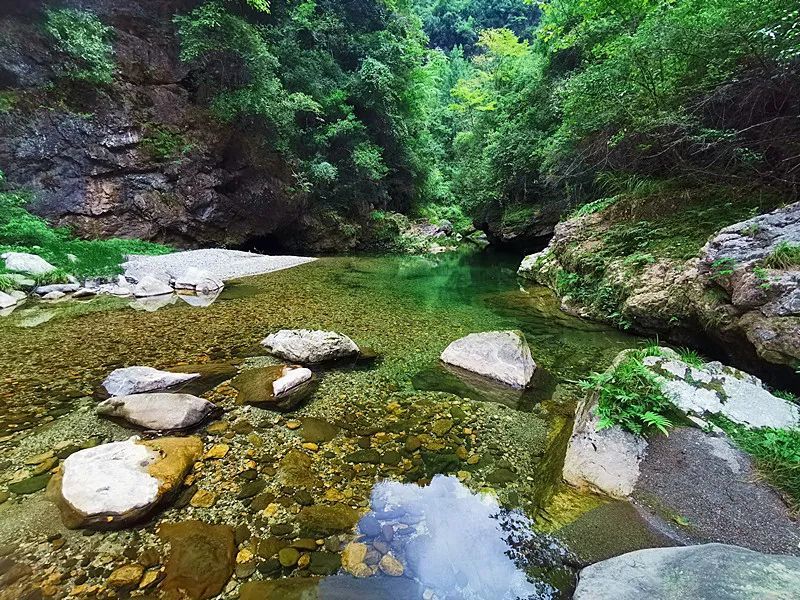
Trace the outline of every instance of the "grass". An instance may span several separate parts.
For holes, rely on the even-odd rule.
[[[642,358],[656,351],[647,347],[645,350],[633,351],[614,368],[602,373],[595,373],[580,383],[583,388],[589,390],[597,390],[598,396],[597,414],[600,418],[598,425],[598,430],[618,425],[625,430],[638,435],[647,435],[656,431],[666,434],[673,424],[667,415],[673,408],[671,403],[662,392],[660,383],[656,375],[643,364]]]
[[[767,428],[751,429],[738,425],[722,417],[716,417],[714,420],[742,450],[753,456],[759,470],[770,483],[785,493],[795,510],[800,509],[800,429],[787,430]]]
[[[689,348],[684,347],[676,350],[680,357],[680,360],[696,368],[702,368],[706,362],[700,354]]]
[[[40,256],[56,267],[55,271],[34,279],[39,283],[54,283],[66,281],[69,274],[79,277],[109,277],[121,272],[120,266],[127,254],[164,254],[171,251],[169,247],[144,241],[123,239],[89,240],[76,239],[66,227],[52,227],[43,220],[27,211],[24,206],[30,199],[30,194],[16,190],[0,191],[0,253],[8,251],[33,253]],[[0,287],[9,284],[8,271],[0,265]],[[4,179],[0,171],[0,185]]]
[[[787,269],[800,266],[800,244],[788,242],[781,242],[776,247],[767,257],[764,261],[764,266],[775,269]]]

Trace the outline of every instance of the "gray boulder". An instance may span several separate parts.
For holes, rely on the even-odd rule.
[[[516,388],[525,388],[533,376],[536,366],[527,343],[522,333],[517,331],[497,331],[470,334],[451,343],[440,356],[442,362],[485,376]]]
[[[37,255],[29,253],[15,252],[7,252],[0,255],[5,261],[5,266],[7,270],[31,274],[32,275],[41,275],[49,273],[56,270],[56,267]]]
[[[720,414],[737,423],[752,428],[766,427],[779,428],[792,428],[800,426],[800,407],[771,394],[759,379],[740,370],[714,362],[707,363],[701,368],[695,367],[674,358],[663,356],[645,357],[643,363],[662,379],[662,388],[666,396],[685,413],[702,418],[708,414]]]
[[[200,373],[175,373],[144,366],[134,366],[113,370],[101,384],[111,396],[119,396],[166,389],[192,380],[200,377]]]
[[[593,394],[579,404],[565,458],[562,476],[565,482],[578,488],[602,493],[617,498],[627,498],[633,491],[640,476],[640,464],[646,453],[647,441],[643,438],[626,431],[617,425],[597,431],[599,419],[595,412],[597,404],[597,395]]]
[[[216,410],[216,405],[203,399],[189,394],[163,393],[144,393],[124,396],[115,396],[100,403],[96,409],[98,414],[108,416],[122,418],[133,424],[147,429],[158,430],[176,430],[183,429],[197,425]]]
[[[12,307],[17,304],[19,300],[10,294],[0,291],[0,309],[4,309]]]
[[[59,291],[52,291],[43,295],[42,298],[44,300],[51,300],[49,301],[59,300],[65,297],[67,295],[63,292]]]
[[[721,544],[706,544],[697,546],[646,549],[633,552],[600,562],[582,569],[574,600],[673,600],[682,598],[698,600],[796,600],[800,591],[800,557],[769,555],[738,547]]]
[[[270,335],[262,341],[262,345],[266,347],[270,353],[289,361],[304,364],[311,364],[357,356],[360,352],[359,348],[350,338],[345,335],[330,331],[310,330],[300,329],[302,330],[281,330]]]
[[[133,287],[132,292],[137,298],[167,295],[173,293],[172,287],[165,282],[158,279],[150,275],[146,275],[139,280],[139,282]]]
[[[539,259],[544,256],[546,251],[544,250],[524,257],[517,272],[518,276],[528,279],[534,279],[534,275],[536,271],[535,267]]]
[[[195,267],[191,267],[175,278],[172,283],[173,287],[177,290],[189,290],[201,294],[209,294],[221,290],[224,286],[223,282],[211,276],[209,272]]]
[[[68,293],[74,292],[78,290],[80,286],[76,284],[68,283],[64,284],[54,284],[39,286],[34,289],[34,293],[43,296],[53,292]]]

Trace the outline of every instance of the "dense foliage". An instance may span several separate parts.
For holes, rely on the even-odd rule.
[[[69,8],[46,10],[46,30],[52,37],[55,47],[61,54],[63,59],[60,68],[63,75],[72,79],[97,84],[112,82],[115,66],[113,59],[113,49],[110,41],[111,35],[111,28],[103,24],[93,12]]]

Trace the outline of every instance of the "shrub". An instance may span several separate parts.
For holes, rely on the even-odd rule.
[[[154,159],[163,161],[176,159],[186,154],[192,149],[193,145],[185,139],[183,135],[172,130],[165,126],[158,125],[149,127],[146,135],[142,139],[140,144],[143,150],[149,154]]]
[[[659,379],[641,362],[647,352],[632,351],[628,356],[612,369],[602,373],[595,373],[580,383],[585,390],[596,390],[598,395],[597,414],[600,418],[598,425],[598,430],[618,425],[627,431],[639,435],[644,435],[657,431],[667,434],[672,423],[666,414],[672,407],[671,402],[663,395]]]
[[[112,29],[102,23],[93,12],[63,7],[62,9],[47,9],[45,28],[54,39],[56,48],[65,55],[66,60],[62,68],[64,75],[72,79],[98,84],[112,82],[115,67],[110,39]]]
[[[800,244],[788,242],[780,242],[764,261],[764,265],[769,268],[780,269],[787,269],[800,266]]]

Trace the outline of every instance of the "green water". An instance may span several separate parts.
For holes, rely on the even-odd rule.
[[[156,513],[153,519],[133,529],[87,536],[65,529],[41,491],[13,495],[0,506],[0,543],[23,543],[18,551],[33,568],[51,565],[66,572],[65,589],[79,577],[65,560],[77,552],[103,558],[89,579],[101,585],[109,570],[145,547],[163,545],[156,534],[157,522],[193,519],[236,526],[248,532],[239,545],[257,555],[236,582],[301,575],[306,566],[271,570],[275,559],[258,555],[257,549],[278,530],[287,543],[302,533],[297,515],[307,502],[326,504],[346,503],[365,510],[376,481],[426,482],[439,473],[459,478],[472,491],[490,489],[503,507],[519,507],[532,517],[545,510],[558,483],[576,395],[574,382],[591,371],[604,369],[621,349],[638,345],[642,340],[562,314],[551,291],[538,287],[521,287],[515,273],[519,256],[485,252],[416,257],[333,257],[229,285],[213,305],[198,309],[180,301],[153,312],[134,311],[125,300],[108,298],[28,306],[0,320],[0,486],[22,480],[36,473],[29,457],[57,447],[126,439],[137,431],[95,416],[93,407],[99,384],[113,368],[138,364],[181,370],[200,370],[208,375],[191,390],[217,403],[224,410],[223,427],[196,431],[207,448],[224,441],[231,449],[222,460],[204,461],[180,501]],[[321,383],[310,400],[288,416],[240,405],[228,381],[239,369],[269,361],[258,342],[279,328],[320,328],[343,332],[379,356],[375,362],[334,366],[319,373]],[[515,328],[524,331],[538,366],[531,391],[518,395],[441,368],[437,357],[450,342],[470,332]],[[318,422],[333,424],[333,435],[308,448],[305,432]],[[241,497],[241,488],[254,477],[263,482],[263,503]],[[186,507],[196,489],[211,491],[217,498],[212,507]],[[54,554],[41,542],[62,535],[71,551]],[[296,431],[286,419],[298,419],[305,425]],[[342,537],[325,541],[326,547],[347,541]],[[30,326],[44,310],[48,321]],[[262,512],[267,502],[275,503],[268,514]]]

